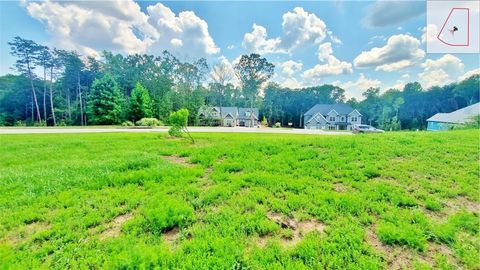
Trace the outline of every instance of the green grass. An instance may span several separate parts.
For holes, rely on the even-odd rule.
[[[480,269],[479,204],[479,132],[475,130],[459,131],[431,133],[395,133],[349,136],[282,135],[264,134],[193,134],[197,142],[194,146],[186,140],[168,138],[166,134],[141,133],[135,134],[124,133],[43,135],[0,135],[0,269],[54,268],[142,269],[384,269],[402,265],[410,269],[458,269]],[[296,224],[320,224],[323,229],[301,229],[300,225],[291,227],[288,222]]]

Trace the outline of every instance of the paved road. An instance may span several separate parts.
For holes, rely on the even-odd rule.
[[[0,134],[56,134],[79,133],[96,133],[119,132],[167,132],[169,128],[138,129],[140,128],[98,128],[94,127],[78,128],[73,127],[63,128],[55,128],[53,127],[49,128],[33,127],[31,128],[0,128]],[[316,130],[294,129],[257,128],[233,127],[191,127],[188,129],[192,132],[209,132],[224,133],[222,132],[231,133],[266,133],[289,134],[306,134],[329,135],[353,135],[349,132],[340,132]]]

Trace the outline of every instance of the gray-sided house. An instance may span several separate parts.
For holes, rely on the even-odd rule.
[[[447,113],[438,113],[427,119],[427,130],[432,131],[448,130],[452,125],[461,125],[473,120],[472,118],[480,114],[480,102],[475,104],[471,105],[453,112]]]
[[[200,124],[203,125],[232,127],[239,126],[254,127],[258,126],[258,115],[259,111],[257,107],[252,109],[248,108],[228,107],[202,107],[199,111]]]
[[[353,125],[357,124],[361,124],[362,114],[358,111],[347,104],[339,103],[335,104],[318,104],[313,107],[304,114],[304,129],[339,130],[351,130]]]

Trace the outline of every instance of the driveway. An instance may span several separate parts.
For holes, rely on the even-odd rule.
[[[96,133],[119,132],[131,132],[135,133],[142,132],[168,132],[168,127],[148,128],[133,128],[113,127],[109,128],[103,127],[67,127],[63,128],[53,127],[33,127],[29,128],[19,127],[11,128],[0,128],[0,134],[57,134],[80,133]],[[235,127],[189,127],[189,131],[193,133],[199,132],[202,133],[208,132],[223,133],[261,133],[284,134],[306,134],[329,135],[354,135],[350,132],[342,131],[334,131],[312,130],[300,129],[268,128],[257,128]]]

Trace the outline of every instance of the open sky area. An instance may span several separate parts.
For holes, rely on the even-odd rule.
[[[8,43],[14,36],[20,36],[48,46],[77,51],[83,55],[94,55],[99,57],[104,49],[124,54],[143,53],[159,55],[165,48],[184,61],[205,57],[211,65],[221,61],[233,64],[242,54],[258,52],[276,65],[273,80],[286,87],[297,88],[328,83],[340,86],[346,90],[347,97],[362,98],[362,92],[371,87],[380,87],[383,92],[393,87],[401,89],[406,82],[419,81],[424,88],[455,82],[480,71],[479,54],[427,54],[425,50],[425,1],[317,1],[313,2],[231,1],[150,1],[142,2],[129,0],[125,1],[87,1],[83,2],[57,1],[34,2],[24,1],[6,1],[0,3],[0,75],[14,72],[11,68],[16,60],[9,53]]]

